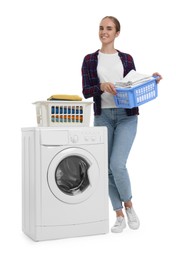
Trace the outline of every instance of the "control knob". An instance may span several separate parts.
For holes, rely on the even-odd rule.
[[[77,135],[75,135],[72,137],[71,138],[72,143],[77,143],[78,141],[79,140]]]

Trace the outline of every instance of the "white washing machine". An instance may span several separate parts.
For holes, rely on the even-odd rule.
[[[109,229],[108,212],[108,177],[107,154],[107,127],[34,127],[32,128],[22,128],[22,196],[23,200],[22,205],[22,222],[23,232],[35,241],[64,238],[100,234],[107,233]]]

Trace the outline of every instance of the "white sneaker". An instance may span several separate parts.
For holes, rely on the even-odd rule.
[[[126,226],[125,218],[121,216],[120,216],[116,218],[116,221],[114,225],[111,229],[111,232],[116,233],[121,233]]]
[[[125,209],[127,216],[128,220],[128,224],[131,229],[138,229],[140,225],[140,222],[132,206],[131,208],[127,208]]]

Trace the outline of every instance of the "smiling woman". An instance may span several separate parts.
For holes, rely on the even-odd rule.
[[[132,56],[122,52],[114,48],[115,39],[120,35],[120,23],[114,16],[105,16],[101,21],[99,27],[99,38],[101,42],[101,49],[93,53],[86,55],[83,61],[82,68],[82,76],[83,94],[85,98],[93,97],[94,101],[94,126],[106,126],[108,130],[108,151],[109,173],[109,194],[113,208],[116,213],[116,222],[110,231],[117,233],[122,232],[126,225],[125,217],[123,211],[123,206],[124,206],[128,221],[128,224],[131,229],[139,229],[140,223],[136,213],[135,213],[131,199],[132,199],[131,184],[126,165],[128,157],[136,135],[139,110],[138,107],[127,109],[117,108],[113,97],[116,93],[114,82],[117,82],[126,76],[131,70],[135,70],[135,65]],[[161,77],[157,72],[155,75],[159,75]]]
[[[101,53],[107,53],[111,54],[116,53],[118,52],[114,49],[114,45],[112,49],[111,42],[113,44],[116,37],[118,37],[120,33],[120,24],[118,20],[114,17],[110,16],[107,16],[103,18],[100,24],[99,31],[99,38],[102,43]],[[109,45],[109,49],[108,47]]]

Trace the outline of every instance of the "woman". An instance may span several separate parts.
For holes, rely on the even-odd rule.
[[[128,224],[131,229],[138,229],[140,225],[139,219],[134,209],[132,202],[132,196],[130,180],[126,166],[127,160],[134,140],[136,135],[138,115],[139,111],[138,106],[131,109],[122,109],[115,106],[113,95],[116,95],[115,87],[113,83],[119,81],[128,74],[128,72],[135,69],[134,61],[131,55],[116,50],[114,46],[115,39],[120,35],[120,23],[114,16],[106,16],[101,20],[99,28],[99,38],[102,44],[100,49],[93,53],[86,55],[83,60],[82,69],[83,94],[85,98],[93,97],[94,103],[94,126],[106,126],[108,129],[108,143],[109,187],[109,194],[113,208],[116,213],[116,222],[110,231],[117,233],[122,232],[126,225],[125,216],[123,210],[124,206],[128,221]],[[159,76],[158,83],[162,77],[157,73],[152,74]]]

